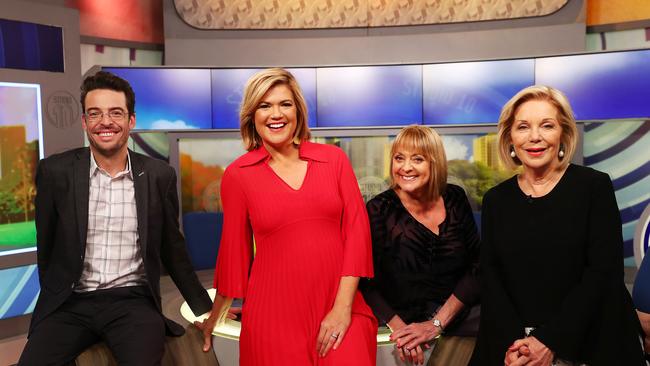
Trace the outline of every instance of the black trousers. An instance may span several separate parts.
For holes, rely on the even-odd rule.
[[[73,293],[60,308],[34,326],[18,364],[19,366],[64,365],[73,360],[88,347],[101,340],[105,342],[120,365],[148,366],[160,364],[164,350],[165,332],[165,325],[163,317],[156,308],[146,287],[136,286],[79,293]]]

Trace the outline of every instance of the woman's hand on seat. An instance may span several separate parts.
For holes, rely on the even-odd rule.
[[[212,332],[218,320],[219,316],[213,316],[211,312],[210,315],[202,321],[194,321],[194,325],[203,333],[204,343],[202,348],[205,353],[210,350],[212,343]]]

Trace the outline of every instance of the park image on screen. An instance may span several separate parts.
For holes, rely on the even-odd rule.
[[[35,84],[24,84],[0,82],[0,256],[35,249],[36,241],[33,200],[35,193],[34,176],[37,163],[42,154],[39,143],[41,134],[41,123],[40,86]]]

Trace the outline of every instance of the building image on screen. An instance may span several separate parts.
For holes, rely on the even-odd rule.
[[[21,84],[0,82],[0,255],[35,249],[36,240],[34,218],[34,206],[33,201],[35,194],[34,178],[36,166],[40,156],[39,140],[41,120],[40,110],[40,86],[32,84]]]

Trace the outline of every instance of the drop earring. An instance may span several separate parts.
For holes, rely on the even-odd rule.
[[[560,144],[560,147],[558,155],[561,160],[565,155],[564,148],[563,144]]]
[[[514,147],[512,144],[510,147],[510,155],[513,159],[516,158],[516,154],[514,148]]]

